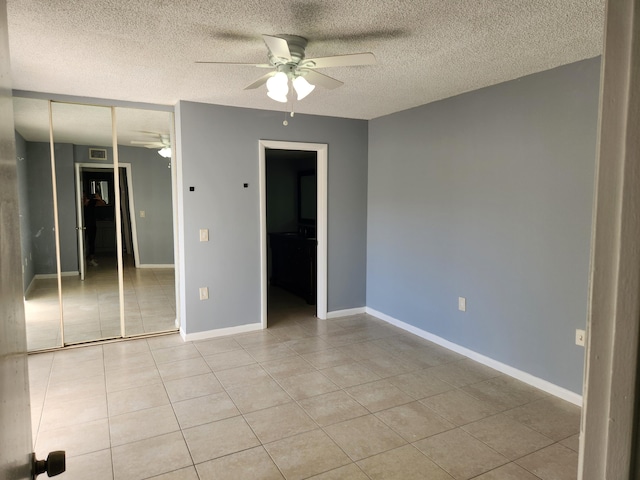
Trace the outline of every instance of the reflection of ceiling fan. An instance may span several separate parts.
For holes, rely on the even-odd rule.
[[[256,64],[229,62],[195,62],[199,63],[255,66],[262,68],[272,68],[273,70],[246,87],[244,89],[255,89],[266,83],[269,97],[280,102],[286,102],[289,91],[289,79],[297,94],[297,99],[300,100],[305,97],[318,85],[331,90],[340,86],[344,83],[315,70],[321,68],[367,65],[376,64],[375,56],[371,53],[361,53],[306,59],[305,50],[308,40],[300,36],[288,35],[279,35],[275,36],[263,35],[264,42],[268,47],[269,64]]]
[[[158,153],[163,157],[167,158],[171,157],[171,148],[170,137],[168,134],[164,134],[153,132],[141,132],[155,137],[159,140],[151,141],[140,141],[132,140],[130,143],[134,145],[152,149],[159,149]]]

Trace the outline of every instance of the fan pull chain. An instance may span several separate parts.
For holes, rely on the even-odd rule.
[[[290,110],[290,117],[294,118],[294,110],[293,106],[294,102],[295,101],[291,100]],[[283,122],[283,125],[286,126],[288,125],[287,117],[287,113],[286,111],[284,112],[285,118]]]

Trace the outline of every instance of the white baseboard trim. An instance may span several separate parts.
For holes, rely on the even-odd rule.
[[[46,279],[57,278],[57,273],[54,273],[50,274],[38,274],[34,275],[34,280],[37,279]],[[69,271],[65,272],[61,272],[61,276],[63,277],[68,276],[78,276],[80,272],[76,271]]]
[[[34,274],[28,286],[23,295],[25,300],[27,299],[32,289],[35,285],[36,280],[41,279],[57,279],[57,274],[53,274]],[[74,271],[68,272],[61,272],[61,276],[78,276],[80,272]]]
[[[136,267],[138,268],[145,269],[162,269],[175,268],[174,264],[140,264]]]
[[[31,291],[34,286],[36,278],[36,276],[34,275],[31,280],[25,291],[23,295],[24,299],[27,299]]]
[[[328,312],[327,313],[326,319],[331,319],[350,316],[366,313],[366,307],[359,307],[357,308],[347,309]]]
[[[263,329],[261,322],[253,324],[249,324],[233,327],[224,328],[192,333],[186,333],[182,327],[180,329],[180,334],[184,341],[193,341],[202,340],[224,336],[254,331]]]
[[[547,381],[478,353],[465,347],[458,345],[440,337],[401,321],[374,309],[366,307],[366,313],[395,326],[469,358],[546,392],[578,406],[582,406],[583,396]]]

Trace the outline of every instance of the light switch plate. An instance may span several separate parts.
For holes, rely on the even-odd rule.
[[[146,212],[142,210],[140,212],[140,218],[145,218],[146,214]]]
[[[586,334],[585,330],[580,329],[576,329],[575,341],[576,345],[585,347]]]
[[[209,240],[209,230],[207,229],[200,229],[200,242],[208,242]]]
[[[200,287],[199,290],[200,300],[207,300],[209,297],[209,292],[208,287]]]
[[[464,297],[459,297],[458,300],[458,307],[459,311],[466,312],[466,298]]]

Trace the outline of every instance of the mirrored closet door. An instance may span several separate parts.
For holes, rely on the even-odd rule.
[[[54,200],[53,164],[51,154],[48,101],[14,98],[15,123],[23,126],[16,134],[17,172],[21,237],[23,283],[29,351],[54,348],[62,345],[60,288],[61,279],[58,274]]]
[[[124,281],[124,327],[126,336],[176,329],[176,296],[174,260],[172,172],[171,165],[172,149],[170,132],[174,129],[172,115],[163,111],[153,111],[119,107],[114,109],[117,122],[118,152],[120,171],[120,196],[123,205],[122,212],[123,269]]]
[[[116,215],[117,207],[113,193],[114,173],[113,156],[108,155],[112,145],[111,109],[106,107],[52,102],[51,106],[54,148],[61,271],[63,330],[65,345],[120,336],[120,306],[116,238]],[[93,165],[85,177],[81,165]],[[82,138],[82,131],[90,132],[91,138]],[[93,157],[93,152],[101,152]]]
[[[19,164],[20,206],[28,348],[32,351],[100,340],[176,330],[176,290],[173,253],[173,215],[171,153],[172,116],[171,112],[73,104],[15,97],[17,147]]]

